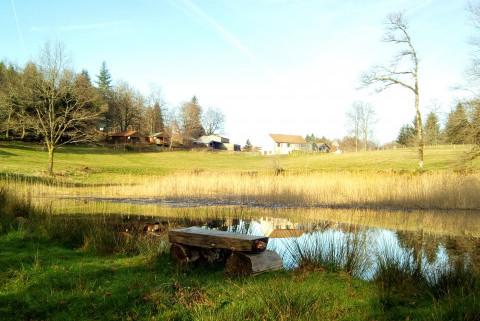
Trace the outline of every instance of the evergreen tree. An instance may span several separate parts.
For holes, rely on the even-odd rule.
[[[398,143],[404,146],[413,146],[415,139],[416,135],[416,131],[414,127],[408,124],[402,126],[397,137],[397,143]]]
[[[252,150],[252,146],[250,141],[248,138],[245,145],[243,148],[244,151],[246,152],[250,152]]]
[[[471,124],[471,131],[470,133],[471,141],[478,146],[480,146],[480,101],[473,101],[475,102],[471,102],[474,104],[475,108],[473,112]]]
[[[425,138],[425,144],[428,145],[437,145],[440,143],[441,137],[441,132],[437,114],[434,112],[430,112],[427,117],[425,124],[425,130],[424,128]]]
[[[163,132],[164,130],[164,124],[162,111],[159,103],[155,102],[152,113],[152,119],[153,117],[152,124],[153,122],[152,131],[154,133]]]
[[[91,85],[91,79],[89,74],[87,70],[86,69],[82,69],[81,73],[80,74],[87,79],[90,85]]]
[[[468,143],[469,139],[468,135],[470,123],[467,116],[465,109],[461,103],[457,104],[457,105],[455,110],[449,113],[448,120],[445,129],[446,138],[449,143],[456,144],[461,144]]]
[[[111,75],[107,67],[106,62],[107,61],[103,61],[102,64],[99,74],[99,75],[95,76],[97,77],[96,85],[97,84],[99,90],[104,98],[105,98],[109,97],[112,89],[112,84],[111,86],[112,79]]]

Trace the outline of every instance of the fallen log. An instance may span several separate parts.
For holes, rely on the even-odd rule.
[[[183,265],[194,262],[200,264],[208,262],[211,263],[217,261],[225,261],[227,257],[231,254],[231,251],[226,249],[213,249],[207,248],[193,247],[177,243],[172,243],[170,249],[170,256],[179,264]]]
[[[262,273],[268,271],[283,269],[283,262],[280,256],[276,252],[269,250],[259,253],[233,252],[227,260],[226,265],[226,272],[228,275],[245,276],[254,275]]]
[[[219,248],[228,249],[232,251],[260,252],[265,250],[268,242],[268,238],[263,236],[255,236],[223,231],[211,230],[195,227],[183,228],[185,229],[172,230],[168,232],[169,240],[172,243],[179,243],[185,245],[206,248]]]

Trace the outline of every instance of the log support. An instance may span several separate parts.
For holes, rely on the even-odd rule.
[[[283,262],[280,256],[276,252],[269,250],[265,250],[264,252],[256,253],[234,252],[231,255],[227,260],[226,265],[226,272],[228,275],[245,276],[254,275],[269,271],[283,269]]]
[[[281,258],[276,252],[266,249],[268,238],[261,236],[253,236],[228,232],[209,230],[192,227],[184,229],[169,231],[169,239],[171,243],[170,254],[173,259],[179,264],[183,265],[191,263],[201,264],[207,262],[226,261],[226,273],[229,275],[244,276],[254,275],[273,270],[283,269],[283,263]]]
[[[202,264],[205,263],[212,263],[218,261],[225,261],[232,251],[225,249],[204,248],[188,246],[183,244],[176,243],[172,243],[170,249],[170,255],[178,264],[183,265],[190,263]]]

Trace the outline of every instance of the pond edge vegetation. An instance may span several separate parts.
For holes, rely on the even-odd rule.
[[[315,248],[323,250],[307,252],[300,246],[292,250],[300,251],[294,256],[300,258],[299,267],[291,271],[274,273],[251,279],[223,279],[220,270],[212,267],[206,269],[201,276],[205,283],[194,282],[188,275],[198,277],[196,268],[170,268],[169,272],[162,272],[166,268],[158,265],[149,273],[159,274],[170,273],[170,277],[176,280],[168,291],[174,291],[175,302],[180,302],[181,308],[174,306],[155,309],[151,300],[145,302],[136,318],[153,319],[157,316],[173,313],[172,319],[199,320],[212,320],[219,316],[232,320],[228,315],[233,311],[251,319],[258,313],[268,320],[275,320],[274,315],[280,316],[281,321],[291,317],[308,320],[322,319],[322,307],[318,305],[319,294],[313,287],[310,293],[304,293],[307,282],[314,282],[316,287],[321,287],[314,279],[327,277],[348,284],[356,283],[355,290],[350,289],[351,301],[357,302],[357,292],[367,296],[368,305],[357,309],[363,309],[361,316],[355,316],[355,309],[337,307],[328,316],[333,320],[342,315],[341,319],[403,319],[408,316],[412,319],[455,320],[477,320],[479,313],[480,278],[478,270],[469,264],[468,260],[458,261],[437,271],[433,276],[426,276],[420,272],[414,257],[405,261],[391,255],[379,257],[376,262],[379,268],[373,280],[357,283],[355,275],[362,257],[362,234],[355,234],[340,247],[333,242]],[[14,195],[3,185],[0,191],[0,243],[9,237],[24,240],[33,238],[49,244],[58,244],[62,247],[85,255],[85,259],[118,260],[138,259],[148,265],[159,260],[171,264],[167,254],[168,243],[150,239],[134,232],[120,233],[105,217],[85,218],[64,216],[58,217],[47,208],[36,208],[28,198],[24,199]],[[13,284],[29,273],[9,267],[2,274],[2,288],[0,298],[3,312],[12,313],[15,305],[23,305],[20,298],[12,299]],[[239,286],[249,293],[254,289],[259,292],[277,293],[275,298],[268,296],[256,303],[249,301],[236,306],[216,298],[223,292],[227,293]],[[17,287],[31,286],[36,276],[32,274]],[[33,265],[41,266],[41,258],[33,252]],[[271,282],[276,279],[286,288],[280,289]],[[30,307],[30,318],[38,318]],[[139,306],[133,306],[127,314],[133,313]],[[161,305],[161,297],[153,300]],[[43,296],[43,289],[34,295]],[[166,295],[162,289],[156,295]],[[55,320],[55,312],[48,315]],[[98,278],[93,273],[89,278]]]

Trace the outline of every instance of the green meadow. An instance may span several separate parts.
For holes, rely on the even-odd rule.
[[[163,152],[159,149],[153,148],[147,151],[138,151],[122,148],[91,146],[67,146],[59,148],[55,154],[54,169],[58,179],[67,179],[83,182],[101,182],[105,180],[115,180],[122,176],[149,175],[165,175],[181,171],[193,171],[197,170],[239,172],[269,172],[279,167],[291,172],[330,171],[350,171],[393,171],[400,172],[418,170],[418,162],[416,156],[416,149],[410,148],[339,154],[292,154],[287,156],[267,157],[251,153],[211,152],[203,151],[185,151]],[[1,142],[0,147],[0,172],[34,176],[45,176],[48,165],[48,152],[39,144]],[[455,170],[465,165],[460,161],[472,147],[469,145],[448,145],[444,146],[425,147],[425,171],[446,171]],[[477,160],[466,165],[471,169],[480,170],[480,161]]]

